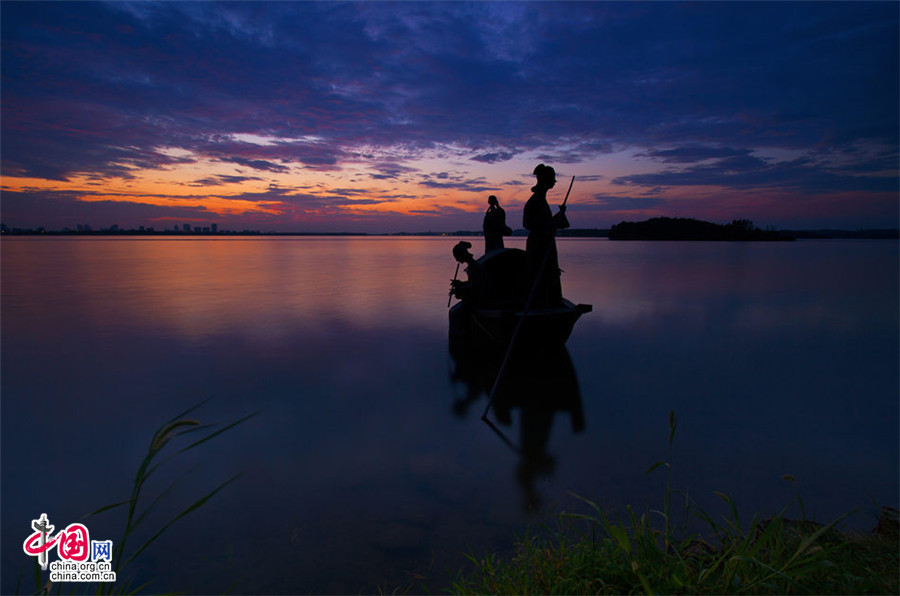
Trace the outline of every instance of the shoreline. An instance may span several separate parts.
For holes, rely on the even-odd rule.
[[[0,237],[40,236],[85,237],[161,237],[184,238],[209,237],[257,237],[261,236],[306,237],[483,237],[482,231],[369,233],[365,232],[294,232],[256,231],[182,232],[159,230],[104,230],[90,231],[27,229],[11,228],[0,233]],[[900,229],[863,229],[857,230],[822,229],[818,230],[779,230],[778,232],[792,236],[795,240],[829,240],[836,239],[885,240],[900,240]],[[560,231],[558,238],[584,238],[609,239],[609,229],[572,229]],[[666,242],[700,241],[705,242],[738,242],[755,240],[703,239],[649,239],[635,239],[636,240]],[[515,230],[511,237],[526,237],[528,233],[524,230]],[[625,239],[618,241],[630,241]]]

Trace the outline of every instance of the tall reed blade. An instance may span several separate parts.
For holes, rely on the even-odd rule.
[[[147,539],[131,554],[126,556],[128,542],[148,515],[172,490],[177,480],[160,490],[157,496],[147,505],[139,509],[143,501],[142,493],[151,475],[163,465],[186,452],[203,445],[240,425],[260,412],[256,411],[214,430],[218,425],[202,424],[196,419],[185,417],[213,399],[209,398],[198,403],[161,425],[152,436],[147,453],[138,467],[133,483],[130,497],[126,500],[115,502],[101,507],[85,515],[84,519],[99,514],[128,505],[128,511],[124,530],[121,538],[115,545],[115,554],[112,567],[118,577],[130,564],[170,527],[207,503],[211,498],[237,479],[241,474],[234,475],[189,505],[165,523]],[[207,434],[158,461],[159,456],[171,442],[182,440],[186,435],[207,432]],[[97,593],[113,592],[112,584],[102,584]]]

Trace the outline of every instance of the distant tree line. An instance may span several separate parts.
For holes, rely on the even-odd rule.
[[[690,218],[657,217],[641,222],[622,222],[611,227],[609,233],[609,240],[678,240],[693,241],[697,240],[728,241],[775,241],[794,240],[793,236],[784,232],[773,230],[762,230],[747,219],[738,219],[723,225]]]
[[[559,237],[586,238],[607,238],[615,240],[779,240],[814,239],[900,239],[900,229],[870,229],[852,230],[830,229],[808,230],[761,230],[745,219],[737,220],[725,225],[715,224],[694,219],[661,217],[642,222],[621,222],[610,229],[574,228],[559,230]],[[176,235],[180,236],[213,235],[223,236],[232,235],[321,236],[452,236],[475,237],[482,236],[482,230],[462,230],[451,232],[406,232],[384,233],[349,232],[262,232],[258,230],[228,230],[204,231],[164,230],[151,228],[121,229],[116,226],[106,229],[94,230],[85,225],[83,229],[50,230],[43,227],[23,229],[10,227],[0,223],[0,236],[27,235]],[[527,237],[527,230],[517,228],[512,235],[518,237]]]
[[[567,229],[558,230],[558,237],[603,238],[608,236],[609,229],[579,228],[569,228]],[[434,235],[449,236],[478,237],[483,236],[482,230],[460,230],[447,233],[416,233],[407,235]],[[515,229],[512,233],[512,237],[527,237],[528,231],[524,229]]]

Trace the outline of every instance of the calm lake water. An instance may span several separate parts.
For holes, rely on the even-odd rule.
[[[824,521],[858,508],[849,523],[867,529],[875,525],[876,503],[898,506],[898,381],[900,374],[897,241],[801,241],[793,243],[653,243],[566,239],[559,242],[564,294],[595,309],[580,320],[567,346],[581,398],[585,429],[575,433],[568,413],[553,416],[542,465],[524,474],[519,455],[480,419],[486,396],[465,405],[469,389],[447,346],[447,287],[456,267],[450,251],[457,238],[264,238],[3,238],[2,246],[2,593],[13,593],[20,568],[33,587],[31,560],[21,551],[32,521],[44,511],[59,530],[100,506],[128,498],[135,472],[158,425],[207,397],[215,397],[191,415],[203,422],[228,422],[259,410],[259,414],[229,432],[164,464],[146,484],[147,503],[175,481],[128,547],[134,548],[182,509],[235,473],[242,476],[154,542],[118,581],[153,581],[147,591],[205,593],[347,593],[389,591],[422,575],[426,586],[439,591],[464,563],[463,552],[508,551],[515,536],[555,511],[580,509],[573,492],[614,511],[662,506],[664,474],[643,472],[666,455],[669,411],[677,413],[672,485],[715,512],[714,490],[732,494],[746,513],[774,514],[799,490],[808,515]],[[119,540],[126,514],[116,509],[85,520],[94,540]],[[555,371],[536,365],[527,384],[553,393]],[[509,426],[497,424],[514,445],[521,441],[521,414],[513,410]]]

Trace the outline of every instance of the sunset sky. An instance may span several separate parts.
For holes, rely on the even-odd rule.
[[[711,3],[492,2],[247,2],[1,2],[2,15],[2,222],[10,227],[147,226],[164,229],[185,223],[289,232],[397,232],[477,230],[490,193],[499,197],[512,227],[519,227],[537,163],[554,165],[560,181],[549,200],[561,202],[572,175],[576,176],[568,214],[573,227],[598,228],[660,215],[724,222],[743,217],[775,228],[897,228],[899,216],[900,4],[893,2]]]

